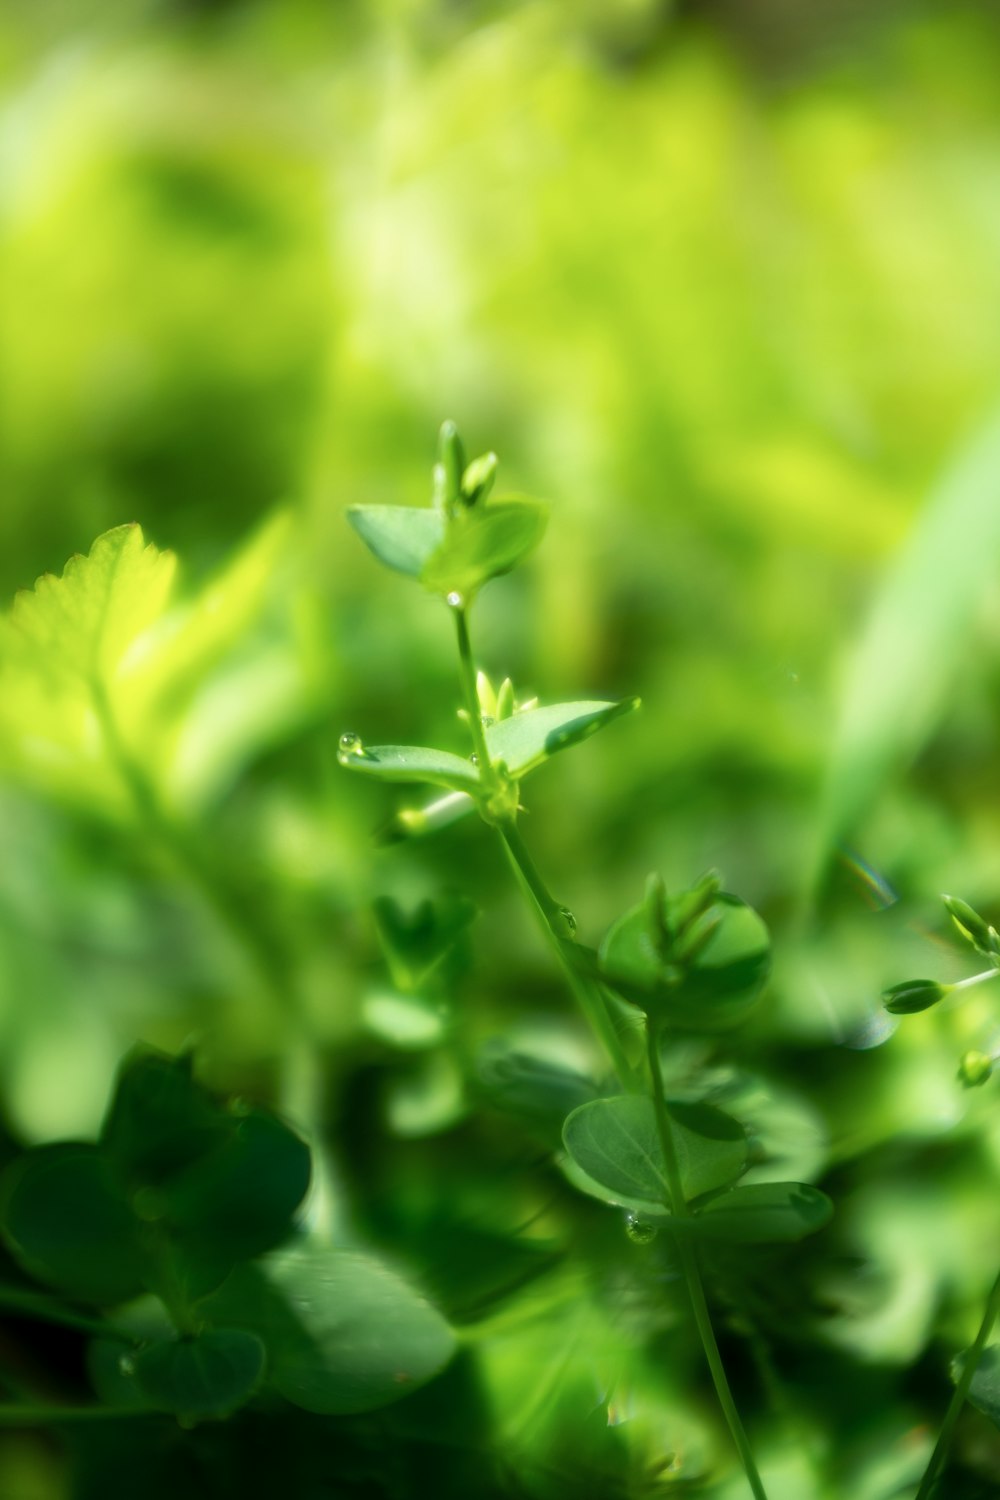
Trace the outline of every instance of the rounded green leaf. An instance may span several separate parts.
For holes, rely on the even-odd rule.
[[[266,1350],[259,1336],[242,1329],[212,1328],[192,1337],[154,1344],[133,1354],[126,1354],[122,1366],[124,1373],[132,1375],[139,1390],[151,1407],[185,1418],[223,1418],[240,1408],[250,1399],[259,1384],[265,1369]]]
[[[457,593],[467,601],[489,580],[512,569],[541,539],[547,522],[547,508],[538,501],[518,497],[495,501],[481,501],[471,508],[457,510],[450,518],[441,543],[425,562],[420,575],[425,587],[432,592],[443,595]]]
[[[564,1145],[579,1168],[607,1191],[610,1201],[638,1200],[671,1206],[671,1197],[652,1099],[638,1095],[623,1095],[584,1103],[567,1118],[563,1130]],[[670,1124],[686,1201],[733,1183],[747,1166],[747,1138],[743,1127],[731,1117],[707,1104],[670,1103]]]
[[[154,1184],[210,1151],[223,1140],[229,1128],[225,1114],[211,1094],[193,1078],[193,1060],[189,1054],[175,1057],[141,1046],[130,1053],[123,1062],[101,1133],[101,1148],[124,1176],[144,1185]]]
[[[11,1254],[28,1273],[71,1296],[102,1305],[111,1305],[135,1295],[143,1285],[143,1260],[136,1234],[137,1224],[107,1162],[93,1144],[66,1144],[40,1147],[27,1152],[8,1167],[0,1179],[0,1231]]]
[[[674,945],[658,928],[650,902],[645,902],[624,915],[607,933],[600,951],[600,970],[611,987],[655,1019],[685,1030],[712,1031],[727,1029],[743,1021],[758,1001],[770,970],[770,939],[764,922],[753,909],[734,895],[719,893],[698,920],[698,925]]]
[[[1000,1427],[1000,1346],[993,1344],[982,1350],[969,1388],[968,1401],[985,1415],[995,1426]],[[953,1362],[952,1377],[956,1383],[961,1378],[968,1355],[968,1351]]]
[[[328,1415],[367,1412],[388,1405],[431,1379],[453,1357],[455,1336],[439,1313],[394,1272],[367,1256],[305,1242],[271,1256],[256,1265],[239,1267],[220,1290],[202,1304],[203,1315],[210,1321],[252,1329],[265,1342],[268,1358],[267,1385],[303,1410]]]
[[[166,1222],[217,1256],[248,1259],[276,1246],[292,1232],[294,1216],[308,1188],[311,1174],[310,1150],[304,1141],[278,1118],[261,1109],[254,1109],[232,1120],[232,1132],[224,1143],[170,1180],[162,1190],[163,1215]]]
[[[735,1187],[715,1198],[685,1223],[684,1227],[704,1239],[721,1240],[736,1244],[794,1242],[822,1228],[833,1214],[833,1204],[825,1194],[810,1185],[790,1182],[753,1184]]]
[[[347,510],[348,521],[376,558],[390,568],[408,576],[419,578],[428,561],[440,547],[445,535],[446,519],[441,511],[434,509],[378,505],[353,506]]]

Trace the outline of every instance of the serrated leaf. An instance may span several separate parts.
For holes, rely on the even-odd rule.
[[[4,631],[4,651],[29,653],[35,668],[50,678],[79,679],[86,683],[109,680],[134,642],[161,614],[166,605],[175,572],[175,557],[144,542],[140,526],[132,524],[115,528],[98,537],[87,556],[75,556],[67,564],[61,577],[43,575],[32,590],[17,595]]]
[[[455,1348],[454,1334],[439,1313],[394,1272],[369,1257],[305,1241],[253,1265],[239,1267],[217,1292],[201,1304],[202,1313],[211,1323],[246,1328],[258,1334],[268,1351],[267,1385],[304,1410],[329,1416],[371,1411],[390,1404],[427,1382],[450,1360]]]
[[[223,1418],[237,1410],[250,1399],[260,1382],[266,1363],[265,1346],[258,1336],[243,1329],[214,1328],[205,1330],[193,1337],[156,1343],[127,1357],[138,1389],[151,1407],[187,1418]]]
[[[420,578],[427,563],[441,546],[445,536],[446,518],[444,512],[435,509],[379,505],[352,506],[347,512],[348,521],[376,558],[390,568],[407,576]]]
[[[825,1194],[808,1184],[789,1182],[751,1184],[734,1187],[706,1205],[683,1226],[701,1238],[730,1242],[734,1244],[795,1242],[822,1228],[832,1216],[833,1204]]]
[[[572,1158],[586,1175],[606,1188],[615,1203],[625,1198],[670,1205],[671,1195],[652,1099],[638,1095],[624,1095],[591,1101],[572,1111],[563,1128],[563,1141]],[[670,1121],[686,1201],[733,1183],[747,1164],[747,1137],[739,1123],[710,1105],[672,1102],[669,1107]]]
[[[519,497],[509,497],[502,500],[480,502],[471,508],[457,510],[450,519],[439,545],[424,562],[420,575],[425,588],[443,596],[455,591],[468,601],[490,579],[511,570],[541,540],[547,521],[547,508],[538,501]]]
[[[69,1143],[35,1148],[15,1160],[0,1176],[0,1234],[17,1263],[33,1276],[71,1296],[108,1306],[136,1295],[143,1287],[144,1262],[136,1236],[137,1224],[108,1164],[95,1145]]]
[[[637,708],[641,700],[633,697],[617,701],[584,701],[553,705],[522,711],[486,728],[486,740],[492,762],[503,761],[514,778],[520,779],[556,753],[585,739],[615,719]]]
[[[432,784],[471,794],[479,790],[479,771],[475,765],[454,754],[429,747],[389,745],[341,749],[337,758],[343,767],[361,774],[393,782]]]

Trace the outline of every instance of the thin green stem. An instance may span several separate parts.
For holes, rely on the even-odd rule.
[[[70,1422],[102,1420],[115,1420],[125,1418],[148,1417],[158,1415],[148,1408],[136,1407],[124,1407],[40,1405],[21,1404],[7,1405],[0,1403],[0,1427],[21,1427],[55,1425]]]
[[[119,1340],[126,1343],[134,1343],[138,1341],[133,1335],[105,1320],[74,1311],[44,1295],[13,1287],[0,1287],[0,1309],[6,1309],[16,1315],[32,1318],[88,1333]]]
[[[475,752],[482,780],[487,783],[492,781],[491,763],[485,735],[476,682],[476,670],[473,657],[466,609],[464,605],[451,606],[455,619],[463,695]]]
[[[569,987],[591,1029],[603,1047],[623,1088],[628,1092],[641,1092],[641,1085],[628,1059],[613,1023],[599,985],[576,970],[567,955],[568,929],[564,911],[549,893],[525,845],[515,821],[512,817],[496,825],[518,880],[563,971]]]
[[[930,1500],[937,1479],[946,1461],[960,1414],[964,1405],[981,1356],[1000,1309],[1000,1275],[999,1273],[987,1300],[981,1324],[975,1340],[964,1361],[962,1371],[944,1418],[939,1435],[916,1496],[914,1500]]]
[[[768,1500],[730,1387],[716,1339],[705,1295],[695,1248],[682,1226],[675,1238],[679,1261],[703,1349],[718,1399],[743,1466],[749,1486],[756,1500]],[[679,1160],[670,1124],[656,1033],[652,1026],[647,1025],[647,1050],[657,1128],[670,1191],[672,1213],[676,1219],[690,1218],[684,1193]]]

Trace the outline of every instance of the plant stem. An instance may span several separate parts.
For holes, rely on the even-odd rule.
[[[695,1248],[682,1226],[675,1238],[679,1261],[703,1349],[720,1405],[724,1414],[755,1500],[768,1500],[725,1371],[706,1300]],[[647,1051],[658,1134],[665,1164],[671,1199],[671,1210],[676,1220],[690,1218],[684,1193],[679,1161],[669,1119],[656,1032],[647,1022]]]
[[[0,1287],[0,1308],[7,1309],[14,1314],[49,1322],[80,1331],[115,1339],[132,1344],[138,1341],[133,1335],[105,1320],[80,1313],[65,1307],[45,1295],[13,1287]]]
[[[963,1368],[944,1418],[939,1435],[916,1496],[914,1500],[930,1500],[936,1480],[947,1458],[959,1416],[964,1405],[981,1356],[1000,1309],[1000,1275],[999,1273],[989,1295],[976,1339],[965,1357]]]
[[[145,1407],[121,1407],[41,1405],[7,1405],[0,1403],[0,1427],[9,1427],[57,1425],[69,1421],[111,1420],[162,1415]]]
[[[452,607],[455,619],[463,694],[481,779],[488,784],[492,780],[492,770],[479,703],[476,681],[476,671],[472,653],[466,607],[462,605]]]
[[[518,880],[563,971],[569,987],[591,1029],[603,1047],[623,1088],[630,1093],[641,1092],[641,1085],[619,1039],[599,984],[575,970],[565,951],[567,924],[563,910],[549,893],[525,845],[515,821],[512,817],[496,825]]]

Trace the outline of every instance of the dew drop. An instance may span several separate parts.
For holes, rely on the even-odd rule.
[[[459,591],[450,591],[446,597],[446,601],[450,608],[459,609],[464,608],[465,602],[464,596]]]
[[[472,765],[478,766],[479,762],[478,754],[472,753],[469,758]]]
[[[559,913],[565,922],[570,934],[575,934],[577,927],[577,922],[575,916],[569,908],[565,907],[559,907]]]
[[[119,1360],[118,1368],[120,1373],[124,1376],[130,1376],[134,1374],[135,1368],[133,1359],[128,1355],[122,1355]]]
[[[360,736],[356,732],[348,731],[341,734],[339,741],[339,750],[341,754],[363,754],[363,744]]]
[[[629,1239],[637,1245],[647,1245],[654,1240],[658,1232],[657,1227],[633,1212],[628,1212],[625,1217],[625,1231]]]

